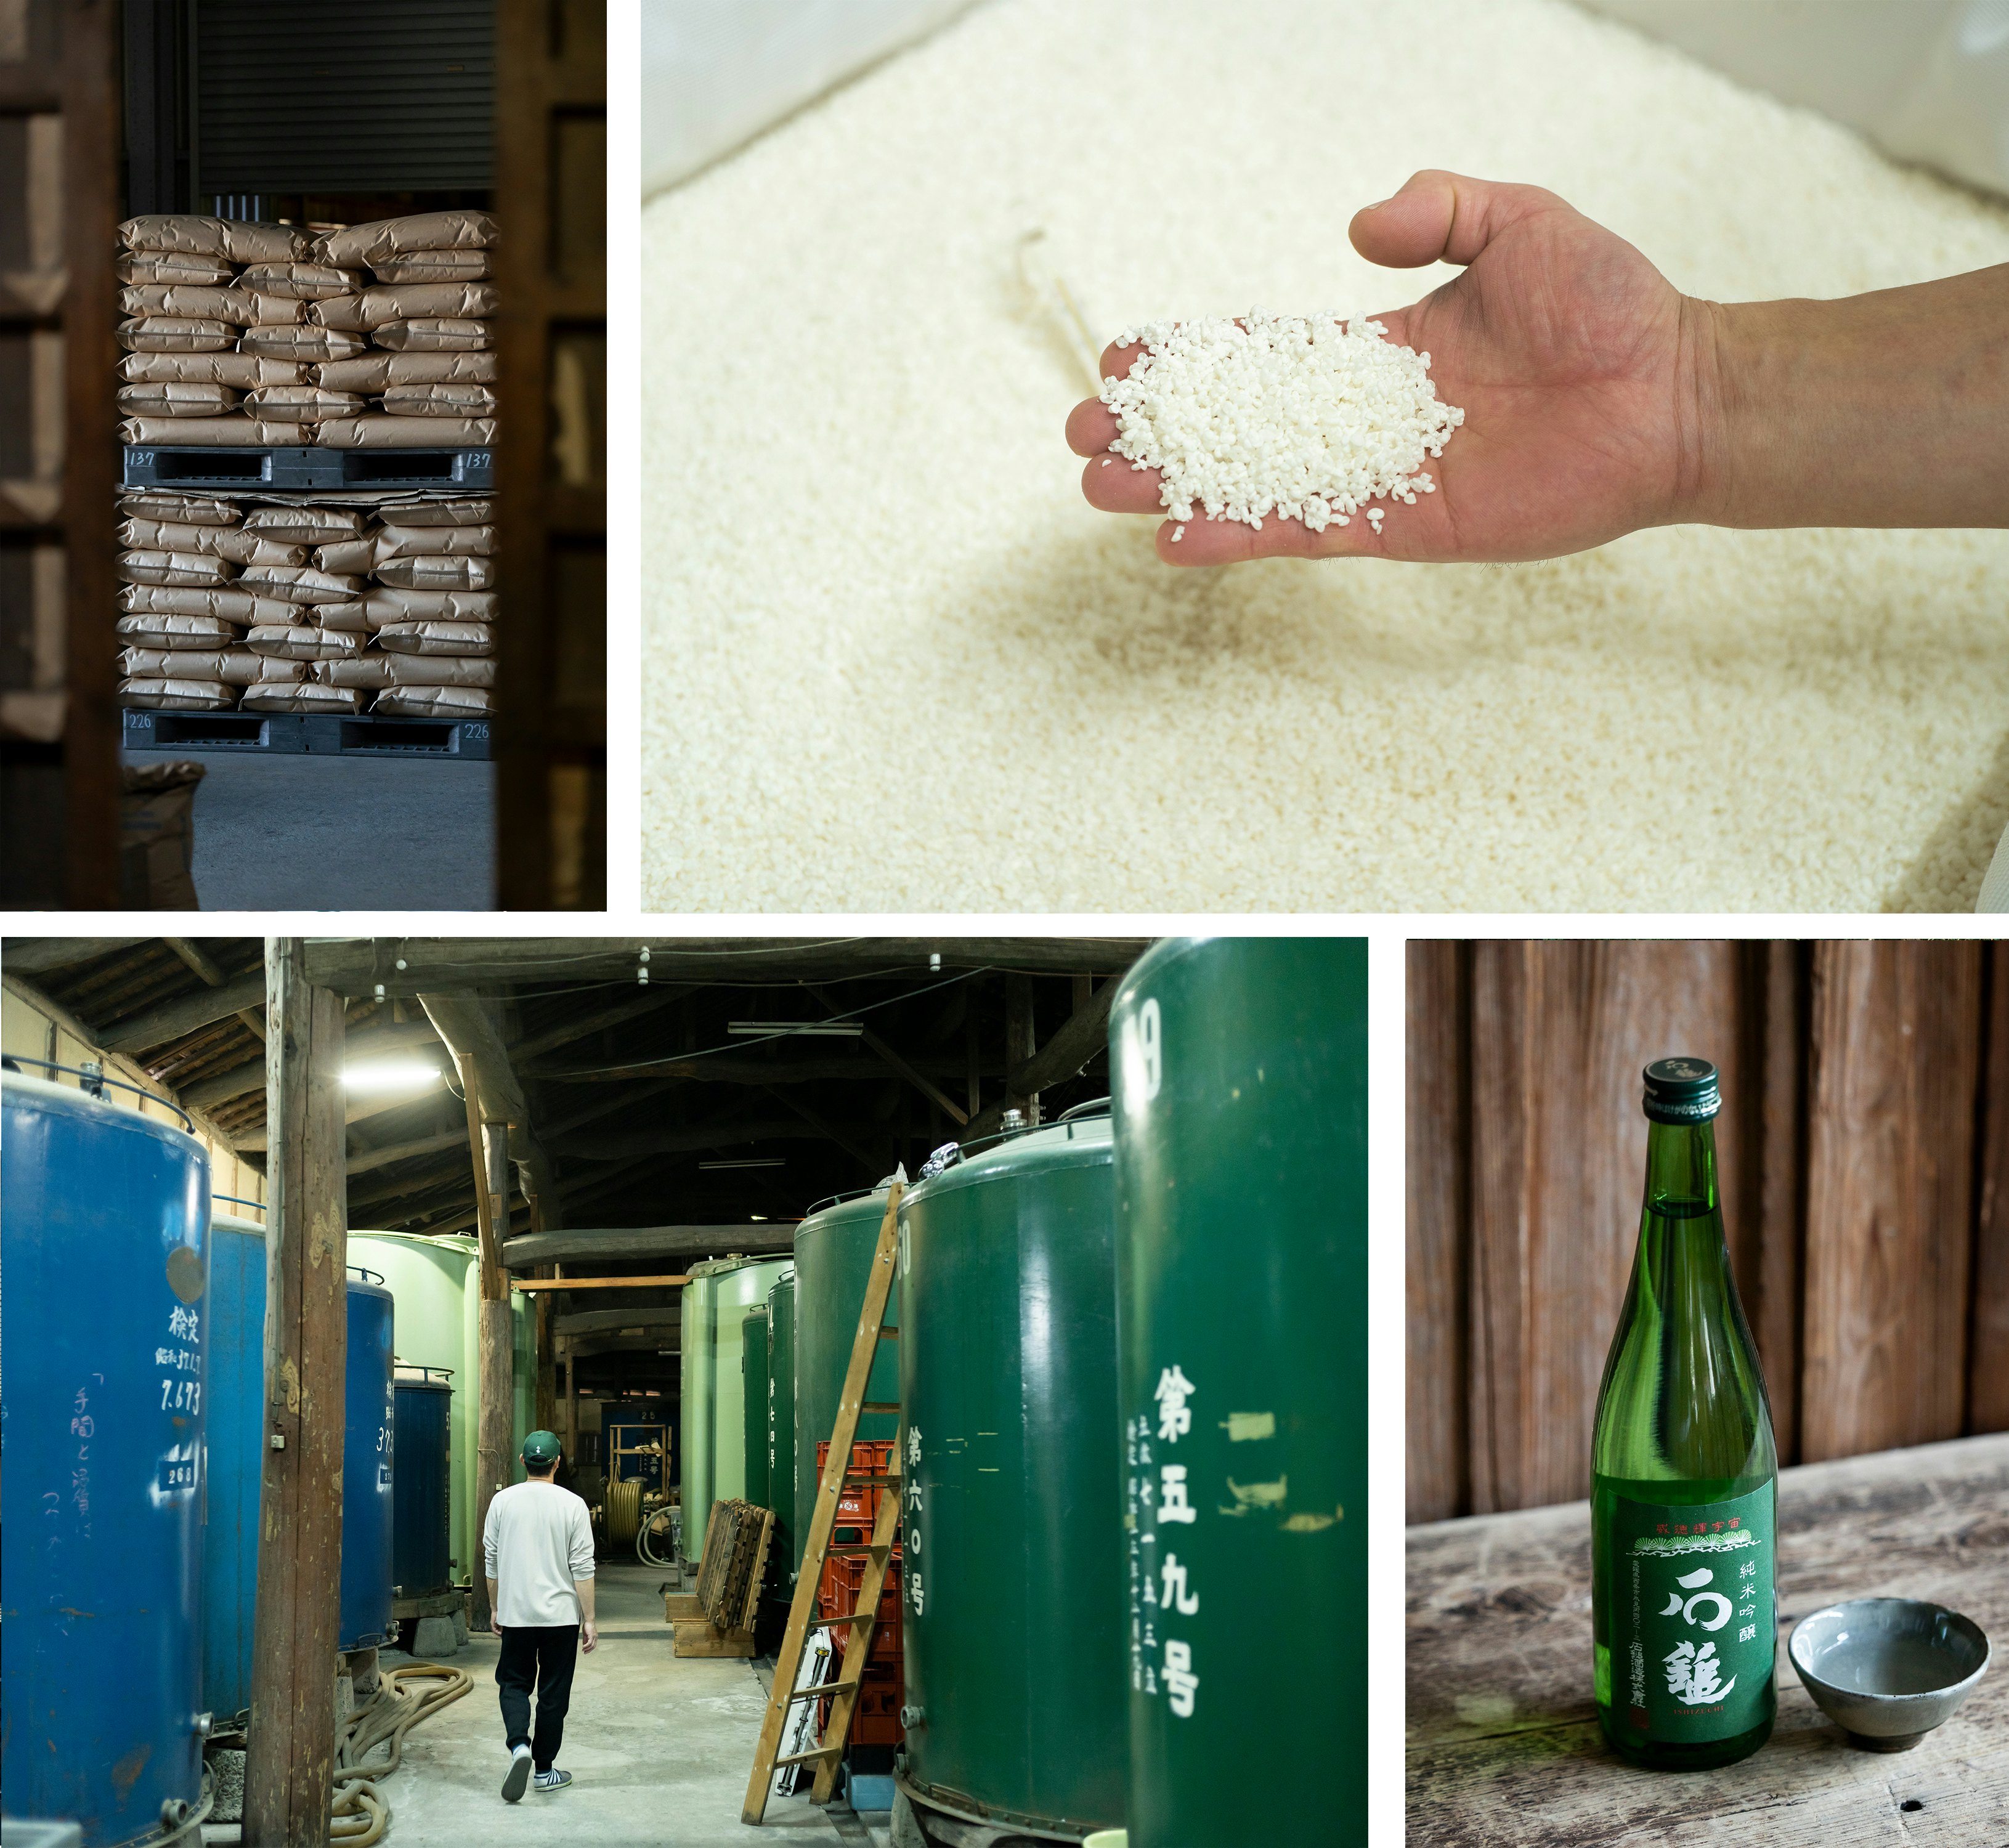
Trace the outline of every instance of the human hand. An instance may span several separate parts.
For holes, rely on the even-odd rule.
[[[581,1627],[581,1645],[583,1652],[590,1653],[595,1648],[597,1642],[597,1625],[590,1619],[583,1621]]]
[[[1548,558],[1596,545],[1637,528],[1682,520],[1700,492],[1706,451],[1707,305],[1688,300],[1635,248],[1543,189],[1423,171],[1389,200],[1355,214],[1348,233],[1360,254],[1389,267],[1417,267],[1441,260],[1463,265],[1464,273],[1407,309],[1374,315],[1392,342],[1429,353],[1439,400],[1463,408],[1465,422],[1428,468],[1438,487],[1411,505],[1391,501],[1378,535],[1363,517],[1314,533],[1297,519],[1267,517],[1260,530],[1235,521],[1193,519],[1175,545],[1171,519],[1160,525],[1156,549],[1167,563],[1206,566],[1263,557],[1377,556],[1414,561],[1467,562]],[[1093,398],[1075,406],[1067,423],[1069,445],[1087,458],[1082,490],[1093,505],[1112,512],[1160,512],[1160,474],[1107,454],[1118,428],[1114,412]],[[1103,374],[1124,377],[1143,348],[1105,350]]]

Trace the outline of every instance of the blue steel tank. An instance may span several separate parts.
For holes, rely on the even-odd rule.
[[[259,1513],[264,1457],[264,1331],[266,1290],[266,1243],[263,1226],[249,1219],[213,1214],[210,1223],[206,1410],[207,1467],[203,1554],[203,1698],[218,1731],[231,1730],[250,1706]]]
[[[5,1646],[0,1657],[0,1775],[7,1816],[76,1820],[87,1848],[132,1843],[186,1815],[200,1798],[206,1714],[201,1705],[201,1526],[209,1167],[202,1146],[180,1127],[76,1089],[8,1071],[0,1079],[0,1271],[5,1271],[0,1516],[9,1542],[0,1603]]]
[[[348,1284],[339,1649],[348,1651],[379,1646],[392,1639],[395,1414],[394,1298],[379,1274],[351,1265]]]
[[[452,1391],[448,1369],[401,1364],[394,1382],[394,1434],[392,1577],[394,1595],[410,1600],[444,1591],[452,1585],[450,1530],[450,1417]]]

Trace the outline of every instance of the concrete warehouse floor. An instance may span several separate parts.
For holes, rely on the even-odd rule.
[[[222,752],[173,753],[202,763],[207,774],[196,792],[194,881],[202,909],[338,909],[487,910],[494,908],[494,766],[491,763]],[[168,752],[127,752],[128,763],[159,762]]]
[[[765,1663],[675,1658],[657,1589],[667,1576],[661,1569],[604,1563],[598,1570],[599,1646],[579,1659],[560,1763],[577,1781],[563,1793],[541,1798],[533,1790],[515,1807],[502,1802],[498,1790],[507,1761],[493,1676],[498,1645],[492,1635],[478,1635],[449,1660],[476,1677],[471,1693],[412,1731],[400,1770],[380,1786],[394,1813],[387,1841],[397,1848],[463,1848],[464,1843],[661,1844],[667,1848],[748,1848],[756,1842],[888,1843],[888,1818],[860,1819],[847,1810],[820,1811],[806,1798],[774,1799],[759,1836],[739,1819],[764,1704]],[[381,1663],[393,1667],[410,1659],[385,1651]]]
[[[2009,262],[2009,208],[1886,158],[1838,123],[1784,104],[1561,0],[1334,1],[1309,9],[1284,0],[990,0],[644,206],[642,221],[643,905],[674,911],[1971,910],[2009,809],[2009,532],[1646,530],[1578,556],[1508,568],[1284,560],[1200,571],[1160,564],[1150,521],[1090,510],[1062,424],[1087,388],[1051,309],[1019,282],[1017,252],[1032,230],[1100,344],[1134,320],[1245,311],[1369,313],[1416,300],[1452,272],[1377,271],[1350,249],[1348,219],[1423,167],[1548,186],[1644,251],[1681,289],[1722,301],[1844,295]]]

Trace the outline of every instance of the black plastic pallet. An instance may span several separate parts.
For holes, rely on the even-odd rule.
[[[236,710],[197,711],[128,708],[125,713],[124,744],[127,749],[195,752],[239,751],[290,754],[414,757],[486,761],[491,757],[491,720],[485,717],[460,720],[370,715],[266,713]]]
[[[490,490],[493,482],[492,449],[360,450],[306,447],[240,448],[147,445],[125,447],[122,487],[127,490],[155,489],[232,492],[400,490]]]

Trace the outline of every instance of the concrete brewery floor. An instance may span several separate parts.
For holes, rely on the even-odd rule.
[[[494,766],[488,763],[221,752],[186,752],[207,772],[196,795],[194,880],[202,909],[493,909]],[[128,753],[132,764],[160,761],[164,752]]]
[[[659,1569],[603,1564],[598,1573],[599,1646],[579,1660],[560,1765],[574,1772],[575,1785],[548,1797],[530,1792],[514,1807],[498,1796],[507,1761],[493,1676],[498,1644],[492,1635],[477,1635],[450,1660],[475,1676],[472,1691],[409,1734],[402,1768],[380,1786],[394,1812],[388,1839],[399,1848],[462,1848],[467,1842],[664,1845],[668,1848],[746,1848],[756,1842],[887,1843],[887,1818],[862,1820],[847,1810],[820,1811],[805,1798],[774,1799],[759,1837],[739,1820],[764,1701],[764,1663],[675,1659],[657,1589],[666,1575]],[[409,1659],[388,1651],[381,1659],[388,1668]]]

